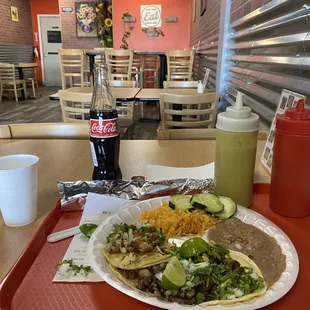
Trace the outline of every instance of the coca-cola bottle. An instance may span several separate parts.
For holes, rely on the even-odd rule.
[[[119,165],[120,137],[118,127],[118,116],[116,108],[116,101],[109,87],[108,78],[108,73],[106,65],[102,64],[96,64],[94,72],[94,87],[90,111],[90,144],[94,167],[92,178],[94,180],[104,180],[121,179],[122,175]]]

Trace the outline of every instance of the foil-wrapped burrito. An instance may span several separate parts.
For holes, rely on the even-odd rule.
[[[93,181],[81,181],[69,182],[61,181],[57,183],[59,193],[61,202],[61,207],[63,211],[67,211],[82,210],[86,201],[87,195],[90,192],[112,196],[130,200],[143,200],[161,196],[165,196],[177,193],[189,194],[190,195],[207,191],[213,191],[214,185],[213,179],[175,179],[171,180],[155,181],[133,180],[115,180]]]

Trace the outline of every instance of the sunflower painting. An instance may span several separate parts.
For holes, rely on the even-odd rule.
[[[102,46],[109,47],[113,47],[113,20],[112,16],[113,11],[112,6],[112,0],[102,0],[97,3],[96,10],[98,26],[98,38]]]
[[[89,2],[85,3],[79,2],[80,3],[76,3],[76,23],[77,37],[97,37],[97,31],[96,10],[96,2]]]

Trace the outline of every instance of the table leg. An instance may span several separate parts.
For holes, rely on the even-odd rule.
[[[16,68],[18,69],[19,79],[22,80],[24,79],[24,75],[23,70],[22,68]],[[23,87],[21,90],[21,97],[24,101],[26,99],[25,97],[25,93]]]
[[[160,68],[159,85],[160,83],[159,87],[162,88],[163,88],[163,81],[165,81],[167,72],[167,64],[166,55],[160,55]]]
[[[93,73],[94,69],[95,56],[93,55],[89,55],[89,56],[90,72],[92,76],[93,84],[94,82],[94,71]]]
[[[161,120],[160,119],[152,118],[145,118],[144,115],[144,103],[145,105],[148,101],[151,102],[156,102],[156,103],[158,107],[157,100],[152,100],[152,99],[150,100],[137,100],[141,106],[141,118],[139,120],[140,122],[151,123],[157,123]],[[160,116],[160,112],[158,109],[159,113],[159,118]]]

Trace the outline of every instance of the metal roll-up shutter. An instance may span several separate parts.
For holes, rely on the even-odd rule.
[[[11,63],[28,62],[32,62],[33,60],[33,47],[29,45],[25,45],[5,44],[0,44],[0,62]]]
[[[264,6],[234,22],[230,26],[230,38],[228,56],[228,63],[225,81],[225,90],[224,99],[233,105],[238,89],[245,94],[244,100],[246,105],[250,106],[254,111],[260,115],[263,127],[268,127],[272,122],[283,88],[309,96],[306,104],[310,104],[310,1],[300,0],[273,0]]]

